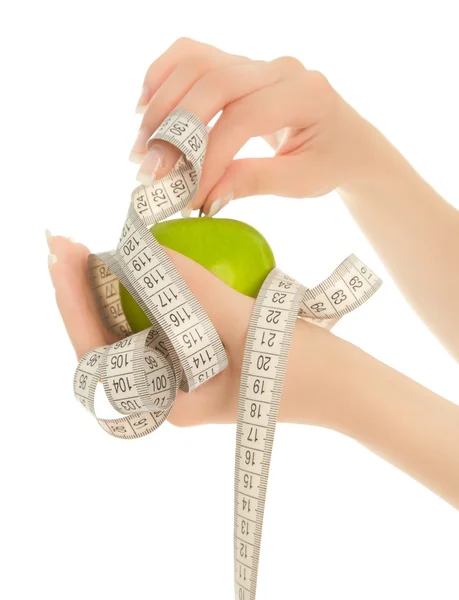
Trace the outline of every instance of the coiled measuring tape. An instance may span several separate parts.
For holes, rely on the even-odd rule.
[[[128,213],[116,250],[90,255],[88,259],[88,278],[102,319],[107,328],[120,338],[118,342],[91,350],[82,357],[75,372],[73,385],[76,398],[91,412],[105,432],[122,439],[138,438],[152,432],[167,418],[179,390],[191,391],[227,367],[227,358],[222,342],[208,317],[148,227],[178,212],[191,201],[197,190],[207,145],[207,128],[194,114],[177,108],[164,121],[153,137],[172,143],[184,154],[173,171],[148,187],[140,186],[133,191]],[[290,346],[297,317],[323,324],[334,322],[366,301],[381,286],[381,280],[352,254],[321,285],[308,289],[276,267],[267,277],[259,293],[251,316],[243,360],[237,422],[234,501],[234,560],[236,600],[255,600],[263,518],[272,446]],[[153,324],[150,328],[134,335],[122,311],[119,293],[120,283],[128,290]],[[101,380],[109,403],[124,416],[114,419],[97,418],[94,404],[96,387]]]

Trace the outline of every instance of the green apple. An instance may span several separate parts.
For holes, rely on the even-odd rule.
[[[230,219],[202,217],[200,218],[181,218],[157,223],[149,229],[159,243],[188,257],[206,268],[225,283],[241,293],[255,298],[268,274],[275,266],[274,255],[267,241],[256,229],[241,221]],[[133,332],[139,332],[151,326],[150,321],[126,289],[120,283],[120,299],[123,310]]]

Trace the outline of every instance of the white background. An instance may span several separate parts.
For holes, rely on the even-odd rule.
[[[283,55],[297,56],[308,67],[322,70],[342,95],[385,133],[434,187],[458,207],[457,140],[459,134],[457,68],[459,45],[455,2],[306,2],[141,2],[53,1],[6,3],[0,16],[2,87],[0,122],[2,169],[0,187],[3,210],[2,230],[3,286],[2,336],[1,507],[0,562],[2,597],[9,600],[32,598],[62,599],[233,598],[232,549],[234,426],[212,426],[182,430],[166,424],[153,435],[131,444],[110,438],[76,404],[70,388],[76,361],[56,308],[48,273],[44,228],[74,237],[96,251],[114,248],[135,182],[136,167],[126,160],[140,120],[133,112],[147,66],[179,36],[186,35],[253,58],[268,59]],[[276,433],[260,566],[258,599],[458,599],[459,520],[457,512],[436,496],[353,441],[330,431],[284,424]],[[365,306],[341,322],[334,332],[443,396],[458,403],[457,367],[411,311],[334,193],[325,198],[305,201],[261,197],[235,202],[221,215],[242,219],[260,229],[272,245],[279,265],[308,285],[318,282],[352,251],[386,280],[382,290]],[[243,151],[246,155],[269,151],[256,140]]]

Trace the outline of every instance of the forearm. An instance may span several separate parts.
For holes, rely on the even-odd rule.
[[[400,289],[417,313],[454,357],[459,361],[459,313],[456,308],[459,295],[459,211],[449,204],[426,183],[395,148],[374,128],[368,124],[368,150],[374,168],[338,189],[346,206],[381,258]]]
[[[437,395],[372,357],[353,345],[314,325],[299,321],[294,336],[279,416],[280,421],[313,424],[331,428],[355,439],[417,480],[459,509],[459,407]]]

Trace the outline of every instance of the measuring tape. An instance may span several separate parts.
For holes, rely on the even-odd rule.
[[[165,120],[152,138],[165,140],[178,148],[184,154],[173,171],[148,187],[140,186],[133,191],[128,213],[116,250],[90,255],[88,259],[88,277],[104,325],[121,339],[116,343],[91,350],[82,357],[76,369],[73,383],[75,396],[93,415],[105,432],[122,439],[138,438],[152,432],[168,417],[179,390],[191,391],[226,368],[227,358],[222,342],[208,317],[148,227],[176,213],[190,203],[197,191],[209,135],[206,127],[193,113],[177,108]],[[381,280],[352,254],[321,285],[308,289],[276,267],[267,277],[259,293],[251,316],[243,360],[237,422],[234,499],[234,559],[236,600],[255,600],[260,546],[269,468],[276,423],[293,332],[298,317],[326,326],[364,303],[381,286]],[[119,293],[120,283],[128,290],[153,324],[150,328],[134,335],[122,311]],[[101,380],[109,403],[124,416],[114,419],[97,418],[94,404],[96,388]]]

